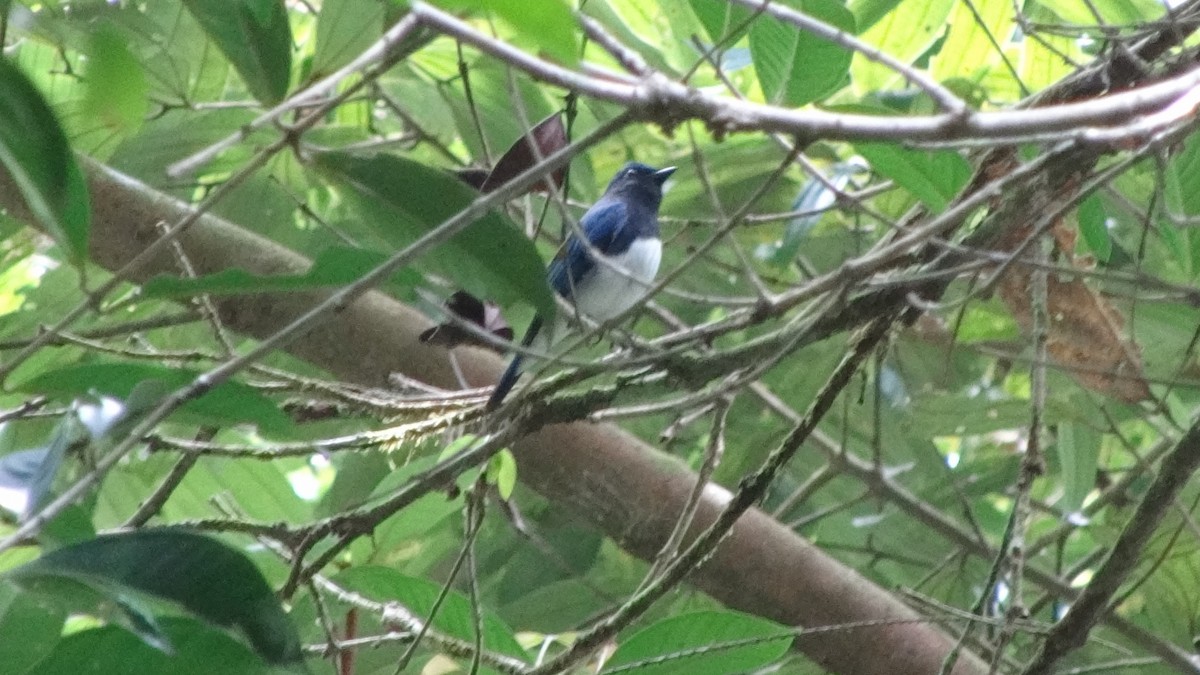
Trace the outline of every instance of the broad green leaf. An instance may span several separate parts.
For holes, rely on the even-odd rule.
[[[918,3],[908,2],[899,4],[895,11],[889,11],[875,20],[868,31],[866,21],[871,21],[871,15],[858,13],[857,4],[851,3],[851,9],[858,17],[863,40],[904,63],[912,63],[928,51],[945,32],[947,18],[954,7],[959,4],[954,0],[928,0]],[[903,78],[894,68],[859,57],[852,62],[851,73],[856,88],[868,92],[883,90],[899,89],[905,86]]]
[[[228,295],[302,291],[350,284],[384,261],[387,256],[381,252],[343,247],[334,247],[322,251],[306,273],[294,275],[255,275],[240,269],[228,269],[209,275],[191,278],[161,275],[150,280],[142,287],[145,297],[169,298],[190,297],[203,294]],[[397,274],[395,279],[402,287],[412,287],[421,279],[408,269]]]
[[[108,625],[75,632],[64,637],[47,657],[37,664],[27,675],[62,675],[68,673],[96,673],[128,675],[158,673],[173,675],[269,675],[281,672],[266,665],[250,650],[231,636],[202,622],[185,618],[164,618],[158,625],[173,647],[174,654],[167,654],[146,644],[134,634],[121,627]]]
[[[86,92],[83,104],[84,113],[116,131],[135,131],[142,123],[149,109],[149,86],[142,66],[131,52],[122,36],[109,26],[103,26],[92,34],[85,77]]]
[[[382,35],[386,3],[382,0],[323,0],[317,20],[315,53],[313,57],[311,78],[315,79],[330,74],[353,59]]]
[[[949,21],[946,39],[931,63],[932,74],[939,82],[955,77],[968,77],[977,76],[990,67],[1000,67],[1004,54],[997,50],[996,43],[1002,47],[1007,44],[1015,26],[1012,4],[991,2],[972,7],[962,3],[957,4]],[[977,13],[982,22],[977,19],[973,11]]]
[[[58,608],[41,603],[11,583],[0,581],[0,637],[0,664],[4,664],[5,672],[23,673],[52,651],[61,638],[63,624],[66,614]]]
[[[291,75],[292,36],[283,0],[183,0],[185,6],[241,76],[251,94],[264,103],[277,103],[286,95]]]
[[[749,672],[767,666],[785,655],[794,639],[790,630],[769,620],[734,612],[715,612],[709,611],[675,616],[658,622],[636,633],[621,644],[600,673],[606,674],[628,672],[646,675],[688,674],[693,675],[723,675],[728,673]]]
[[[516,30],[514,40],[520,43],[526,41],[556,60],[567,65],[574,65],[579,59],[579,46],[578,37],[582,31],[571,14],[571,8],[562,0],[523,0],[516,2],[509,0],[434,0],[433,4],[455,11],[467,11],[501,19]]]
[[[421,621],[428,620],[436,599],[443,589],[441,585],[423,579],[408,577],[388,568],[373,566],[360,566],[341,573],[334,579],[338,583],[378,601],[400,603]],[[469,642],[475,639],[474,620],[469,600],[459,592],[450,591],[431,623],[433,627],[447,635]],[[527,661],[529,656],[515,639],[511,630],[492,614],[485,611],[482,636],[485,649]]]
[[[55,115],[27,77],[5,57],[0,59],[0,120],[0,162],[20,191],[32,215],[55,239],[76,264],[86,257],[90,221],[90,207],[87,186],[66,138]]]
[[[399,249],[443,223],[465,208],[477,197],[476,193],[453,176],[404,158],[381,154],[365,157],[329,151],[316,157],[317,165],[332,179],[346,189],[346,194],[392,246]],[[544,315],[554,315],[554,303],[545,278],[545,268],[533,244],[506,216],[492,210],[443,244],[434,248],[419,261],[421,265],[446,276],[477,296],[507,303],[522,301],[529,303]]]
[[[72,398],[93,392],[126,399],[138,384],[148,380],[158,380],[173,389],[185,386],[195,381],[201,372],[144,363],[123,362],[74,365],[43,372],[17,385],[20,391]],[[206,417],[211,421],[227,424],[233,422],[253,422],[268,430],[281,431],[291,428],[290,420],[275,404],[252,388],[239,382],[227,381],[216,386],[197,398],[184,404],[180,410]]]
[[[1104,262],[1108,261],[1112,253],[1113,243],[1107,225],[1108,220],[1102,202],[1093,194],[1081,202],[1077,210],[1077,219],[1082,237],[1089,250],[1095,255],[1097,260]]]
[[[798,106],[820,99],[838,89],[845,83],[852,56],[848,50],[769,16],[757,17],[750,30],[750,49],[758,79],[767,103]],[[855,33],[854,16],[844,6],[834,0],[804,0],[802,4],[804,13],[851,34]]]
[[[50,552],[32,562],[10,571],[4,575],[27,589],[58,582],[81,583],[116,601],[133,591],[176,603],[196,615],[218,625],[239,629],[263,659],[272,663],[296,662],[301,658],[299,639],[274,594],[256,567],[240,552],[210,537],[175,529],[150,529],[101,536],[96,539]]]
[[[1080,423],[1059,424],[1055,446],[1061,464],[1062,474],[1061,478],[1064,492],[1060,508],[1064,515],[1079,512],[1087,496],[1095,487],[1095,480],[1100,453],[1101,435],[1090,426]]]
[[[966,183],[971,174],[971,165],[955,151],[926,151],[912,150],[892,144],[878,143],[859,143],[854,147],[870,164],[877,173],[891,179],[914,195],[918,199],[936,212],[941,211]]]
[[[704,27],[712,43],[732,44],[737,38],[735,32],[739,35],[744,32],[746,22],[752,15],[750,10],[730,2],[725,2],[721,0],[689,0],[690,5]]]

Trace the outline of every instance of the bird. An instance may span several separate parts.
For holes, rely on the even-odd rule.
[[[575,307],[578,313],[602,323],[622,314],[642,298],[655,278],[661,261],[662,245],[659,231],[658,216],[665,181],[675,172],[675,167],[656,169],[638,162],[629,162],[622,167],[611,180],[601,198],[586,211],[579,222],[579,228],[590,247],[579,238],[579,232],[572,232],[547,271],[547,281],[555,291]],[[520,377],[523,354],[514,355],[489,399],[485,408],[492,411],[500,405]],[[543,328],[543,316],[535,315],[522,341],[523,348],[532,345]],[[592,250],[604,256],[606,262],[597,262]]]

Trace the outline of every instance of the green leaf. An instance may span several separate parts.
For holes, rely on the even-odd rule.
[[[329,74],[349,62],[379,38],[383,33],[385,3],[378,0],[324,0],[321,4],[316,30],[316,47],[312,62],[312,78],[319,78]]]
[[[49,655],[25,675],[61,675],[68,673],[140,674],[151,673],[168,673],[172,675],[266,675],[278,673],[280,669],[271,669],[242,644],[226,633],[197,620],[182,618],[164,618],[160,623],[161,630],[173,647],[173,654],[167,654],[144,643],[136,635],[121,627],[109,625],[75,632],[63,638]]]
[[[8,673],[23,673],[51,651],[61,638],[62,628],[66,614],[58,608],[41,603],[9,582],[0,582],[0,635],[5,636],[0,642],[0,661]]]
[[[129,49],[124,38],[109,26],[103,26],[90,35],[83,112],[106,126],[119,131],[135,131],[142,123],[149,109],[149,87],[144,70]]]
[[[715,43],[725,40],[727,45],[737,39],[732,33],[744,24],[751,15],[751,11],[736,4],[719,0],[689,0],[690,5],[704,27],[711,41]]]
[[[517,31],[514,40],[519,44],[526,40],[535,47],[565,65],[572,66],[578,62],[580,51],[578,36],[581,31],[571,13],[571,8],[561,0],[522,0],[518,3],[511,0],[434,0],[433,4],[455,11],[468,11],[501,19]]]
[[[1100,453],[1101,434],[1085,424],[1072,424],[1059,424],[1055,447],[1062,467],[1062,481],[1064,492],[1060,510],[1065,514],[1079,512],[1088,494],[1095,488],[1095,481]]]
[[[283,0],[184,0],[184,5],[241,76],[251,94],[264,103],[277,103],[286,95],[291,75],[292,36]]]
[[[177,529],[149,529],[108,535],[47,553],[36,560],[6,573],[6,577],[27,588],[59,582],[82,583],[116,602],[132,590],[176,603],[198,616],[218,625],[239,629],[261,657],[272,663],[290,663],[301,659],[299,638],[270,587],[254,564],[240,552],[213,538]]]
[[[489,484],[495,485],[503,501],[509,499],[515,487],[517,476],[517,465],[514,457],[509,449],[503,449],[490,459],[487,470],[487,480]]]
[[[347,189],[347,195],[392,246],[399,249],[441,224],[468,206],[479,195],[457,179],[440,171],[401,157],[379,154],[368,157],[328,151],[317,156],[316,163],[328,176]],[[493,210],[421,258],[422,265],[453,280],[466,290],[482,298],[492,299],[503,304],[518,301],[527,302],[546,317],[554,314],[554,302],[545,278],[545,268],[533,244],[511,220]]]
[[[336,582],[378,601],[392,601],[400,603],[422,621],[428,620],[436,599],[442,590],[442,585],[421,579],[405,576],[389,568],[370,566],[362,566],[348,570],[336,576]],[[461,594],[451,590],[432,621],[432,626],[446,635],[470,642],[475,640],[474,620],[469,600]],[[485,649],[528,661],[529,656],[515,639],[511,630],[492,614],[484,612],[482,643]]]
[[[849,0],[848,9],[855,15],[857,27],[861,31],[866,31],[894,10],[901,4],[901,0]]]
[[[1100,262],[1107,262],[1112,254],[1113,246],[1112,238],[1107,227],[1107,217],[1102,203],[1097,196],[1092,195],[1081,202],[1077,210],[1077,218],[1081,234],[1085,243]]]
[[[355,281],[385,260],[387,256],[381,252],[345,247],[331,247],[320,252],[307,272],[295,275],[255,275],[238,268],[227,269],[210,275],[191,278],[161,275],[149,280],[142,288],[145,297],[163,298],[191,297],[202,294],[221,295],[252,294],[279,292],[291,292],[345,285]],[[422,279],[410,270],[403,270],[394,277],[399,286],[410,289]]]
[[[940,212],[967,182],[971,173],[970,163],[954,151],[922,151],[906,149],[893,144],[879,143],[860,143],[855,145],[855,149],[868,160],[873,170],[894,181],[936,212]]]
[[[17,385],[21,391],[73,398],[92,392],[109,395],[122,399],[128,398],[138,384],[147,380],[158,380],[174,390],[190,384],[202,373],[186,369],[166,367],[144,363],[121,362],[74,365],[41,373]],[[283,431],[291,428],[290,419],[271,401],[247,385],[233,381],[227,381],[216,386],[197,398],[184,404],[180,410],[202,416],[222,424],[248,422],[256,423],[266,430]]]
[[[739,613],[710,611],[675,616],[656,623],[640,631],[621,644],[601,673],[635,672],[639,675],[664,675],[668,674],[711,675],[754,671],[785,656],[794,638],[788,629],[768,620]]]
[[[90,220],[90,205],[86,183],[55,115],[37,90],[25,75],[4,57],[0,59],[0,120],[0,162],[12,178],[33,216],[67,252],[73,262],[80,263],[86,257]]]
[[[814,227],[818,224],[825,215],[824,210],[830,209],[836,204],[838,191],[844,190],[853,176],[864,170],[860,163],[844,162],[834,166],[829,176],[823,180],[811,179],[805,183],[792,205],[790,210],[811,213],[790,219],[779,243],[766,249],[763,256],[775,265],[790,265]]]
[[[798,106],[820,99],[838,89],[845,83],[853,54],[842,47],[769,16],[760,16],[750,28],[750,50],[760,85],[768,103]],[[855,16],[836,0],[804,0],[801,4],[804,13],[851,34],[855,33]]]
[[[852,1],[850,8],[856,15],[861,38],[882,52],[890,55],[904,63],[911,64],[920,59],[945,34],[947,18],[958,3],[953,0],[928,0],[918,3],[909,2],[900,4],[896,10],[878,14],[882,6],[866,7]],[[900,90],[908,87],[902,75],[889,66],[860,58],[853,62],[851,75],[858,91]],[[873,5],[885,5],[887,2],[869,2]]]

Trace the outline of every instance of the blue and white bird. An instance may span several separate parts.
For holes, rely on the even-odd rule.
[[[557,293],[573,304],[579,313],[599,322],[607,321],[623,313],[643,297],[656,276],[660,264],[662,248],[658,220],[663,184],[676,168],[655,169],[632,161],[620,169],[609,184],[604,194],[582,217],[579,224],[591,248],[604,257],[606,261],[600,262],[574,232],[569,236],[560,254],[551,264],[548,271],[548,281]],[[523,356],[517,353],[503,374],[487,404],[489,410],[497,408],[518,380]],[[535,316],[521,343],[525,348],[533,344],[543,326],[542,316]]]

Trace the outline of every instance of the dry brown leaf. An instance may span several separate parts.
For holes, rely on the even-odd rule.
[[[1076,381],[1089,389],[1128,403],[1134,403],[1152,398],[1144,373],[1140,350],[1136,343],[1124,337],[1124,321],[1115,307],[1077,276],[1052,271],[1047,278],[1047,311],[1049,320],[1047,349],[1050,359]],[[1007,269],[999,282],[998,294],[1027,336],[1033,328],[1031,287],[1034,270],[1029,266],[1014,264]],[[1074,246],[1074,235],[1060,224],[1054,228],[1055,240],[1060,249],[1060,263],[1075,265],[1071,250]],[[1027,227],[1025,233],[1017,233],[999,245],[1005,250],[1016,250],[1028,234]]]

